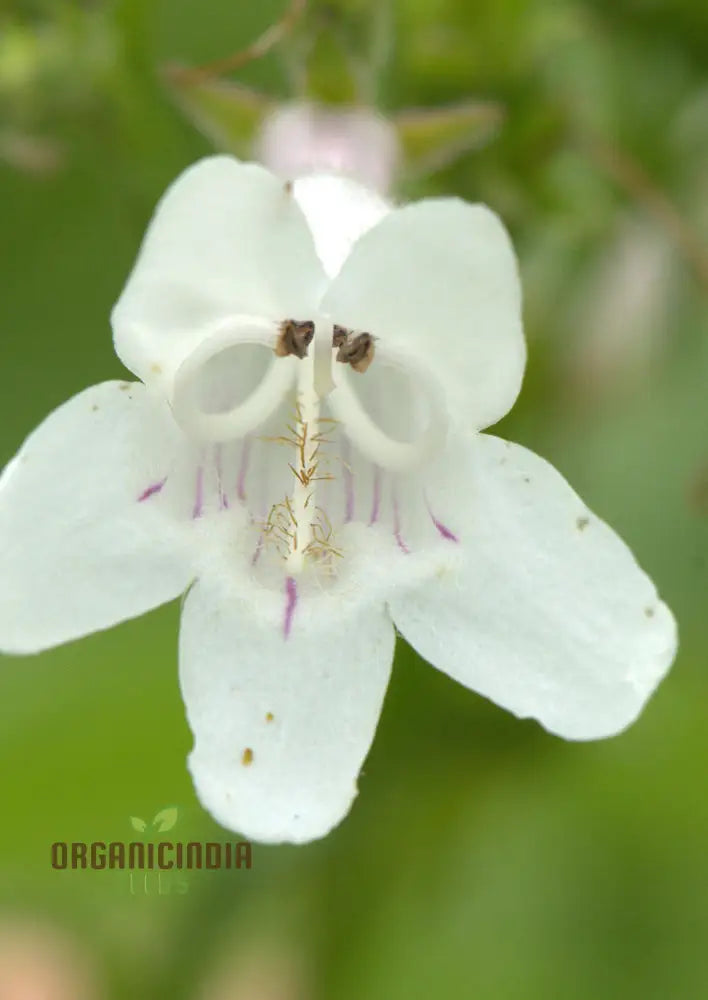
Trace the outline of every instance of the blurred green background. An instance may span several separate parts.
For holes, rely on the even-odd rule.
[[[683,642],[677,664],[636,725],[613,741],[567,745],[459,687],[400,645],[380,727],[350,817],[324,841],[301,848],[255,846],[251,872],[191,873],[186,892],[130,891],[127,874],[53,872],[48,851],[52,841],[131,839],[130,815],[150,818],[167,805],[179,807],[179,838],[224,839],[196,802],[184,762],[191,744],[176,679],[177,605],[33,659],[4,659],[0,676],[0,743],[3,819],[0,829],[0,995],[4,1000],[163,997],[203,1000],[396,1000],[402,998],[695,1000],[708,995],[708,326],[708,8],[702,0],[407,0],[387,6],[370,0],[316,4],[277,50],[241,68],[235,78],[263,96],[201,106],[240,148],[249,141],[258,106],[293,96],[293,86],[330,100],[369,99],[391,117],[406,108],[476,102],[453,127],[457,156],[438,156],[440,169],[403,171],[400,192],[408,197],[442,191],[489,203],[505,218],[521,257],[530,359],[523,397],[498,431],[551,459],[589,504],[626,538],[676,614]],[[214,148],[164,81],[164,65],[212,60],[248,45],[283,13],[279,3],[226,0],[4,0],[0,5],[0,318],[3,383],[0,458],[3,464],[47,411],[86,385],[123,374],[111,347],[108,318],[157,197],[180,169]],[[29,990],[37,975],[45,975],[45,993]]]

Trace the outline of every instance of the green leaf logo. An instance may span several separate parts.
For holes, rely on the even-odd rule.
[[[147,824],[142,818],[134,816],[130,816],[130,822],[134,829],[142,834],[147,828]]]
[[[159,833],[163,833],[168,831],[174,827],[178,818],[178,810],[175,806],[164,809],[157,813],[152,822],[152,826],[155,831]]]

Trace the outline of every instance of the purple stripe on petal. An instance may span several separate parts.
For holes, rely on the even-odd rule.
[[[240,501],[244,502],[246,499],[245,486],[251,447],[251,441],[247,437],[243,442],[241,453],[241,457],[237,483],[237,496]]]
[[[369,523],[370,526],[376,523],[378,519],[380,511],[381,495],[381,471],[377,466],[374,472],[373,497],[371,513]]]
[[[195,492],[195,499],[192,516],[194,520],[201,517],[203,512],[203,467],[199,466],[197,470]]]
[[[296,580],[292,577],[286,578],[286,603],[283,627],[284,639],[288,638],[291,630],[297,599],[297,589]]]
[[[342,445],[342,455],[343,477],[345,492],[345,514],[344,523],[348,523],[352,521],[354,516],[354,503],[355,499],[353,474],[350,466],[351,450],[348,439],[344,438]]]
[[[452,542],[459,543],[459,539],[458,536],[443,524],[430,512],[430,515],[434,525],[442,537]]]
[[[262,531],[258,538],[257,544],[252,557],[251,562],[251,566],[255,566],[259,559],[263,546],[264,537],[264,533]]]
[[[229,508],[229,503],[228,498],[223,488],[222,461],[222,444],[217,444],[215,448],[215,462],[217,481],[217,487],[219,498],[219,509],[224,510]]]
[[[398,500],[394,494],[393,506],[394,508],[394,524],[393,528],[396,541],[399,547],[405,554],[409,554],[410,550],[402,538],[400,527],[400,518]]]
[[[432,521],[442,538],[459,544],[459,537],[450,529],[440,521],[434,514],[431,508],[427,495],[424,494],[425,503]]]
[[[137,502],[143,502],[161,491],[167,480],[166,476],[162,481],[156,482],[147,487],[137,499]]]

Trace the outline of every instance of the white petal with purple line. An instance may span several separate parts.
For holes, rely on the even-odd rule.
[[[675,621],[625,544],[604,522],[592,514],[555,469],[530,451],[488,435],[479,436],[459,443],[456,463],[430,483],[428,494],[435,520],[458,539],[462,560],[457,569],[437,575],[425,588],[394,596],[389,603],[396,626],[421,656],[457,680],[522,717],[536,717],[548,730],[570,739],[593,739],[612,735],[632,723],[674,659],[677,641]]]
[[[31,434],[0,480],[0,647],[8,652],[32,653],[112,625],[145,612],[181,594],[193,578],[192,541],[187,522],[167,489],[167,474],[178,448],[178,432],[165,404],[152,397],[141,383],[108,382],[89,388],[60,406]]]
[[[201,802],[221,824],[250,838],[266,842],[303,842],[324,836],[346,815],[356,794],[358,775],[373,738],[389,678],[394,648],[394,629],[383,607],[358,607],[353,613],[331,601],[301,598],[291,583],[283,593],[282,617],[269,623],[255,616],[247,595],[223,586],[214,578],[202,580],[191,589],[184,604],[180,644],[180,679],[195,746],[188,761]]]

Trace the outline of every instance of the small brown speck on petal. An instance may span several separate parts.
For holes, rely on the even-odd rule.
[[[583,517],[578,517],[576,521],[576,525],[579,531],[583,531],[587,527],[589,523],[589,518],[585,516]]]
[[[249,766],[253,763],[254,755],[253,750],[250,748],[245,748],[242,754],[241,761],[243,766]]]
[[[274,720],[274,716],[272,712],[267,712],[265,716],[265,721],[269,723],[273,721]]]

